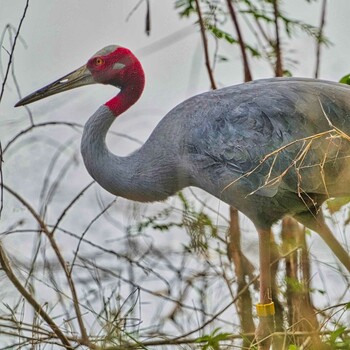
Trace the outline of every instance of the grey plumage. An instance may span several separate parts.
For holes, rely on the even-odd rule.
[[[345,132],[350,132],[350,86],[324,81],[298,78],[262,80],[209,92],[193,97],[177,106],[162,119],[142,148],[127,157],[116,157],[107,150],[104,141],[109,126],[115,118],[105,105],[87,122],[82,142],[82,152],[86,166],[90,173],[101,185],[114,194],[140,201],[163,200],[186,186],[198,186],[244,212],[259,227],[267,227],[286,214],[296,215],[300,213],[314,215],[327,196],[349,195],[349,165],[350,143],[340,136],[331,138],[330,133],[312,141],[310,148],[298,162],[294,164],[308,143],[302,139],[333,129],[328,122]],[[299,141],[261,163],[265,156],[295,140]],[[269,173],[271,179],[280,177],[277,182],[264,186]],[[248,177],[244,175],[256,168]],[[289,168],[289,172],[281,176]]]

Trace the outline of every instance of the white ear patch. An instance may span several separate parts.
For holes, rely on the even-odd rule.
[[[118,70],[123,69],[126,65],[122,63],[118,62],[113,65],[113,69]]]

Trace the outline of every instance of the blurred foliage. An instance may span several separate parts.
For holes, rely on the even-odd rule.
[[[274,32],[275,20],[274,14],[273,1],[267,0],[237,0],[232,2],[239,13],[241,22],[244,23],[255,39],[255,42],[250,43],[245,41],[244,45],[246,49],[252,57],[262,58],[274,65],[276,56]],[[199,4],[202,8],[206,30],[218,40],[223,40],[232,45],[239,45],[239,39],[232,34],[231,29],[227,30],[227,24],[230,19],[227,9],[227,4],[226,0],[200,0]],[[283,2],[279,2],[279,6],[278,19],[285,35],[284,42],[287,43],[287,39],[293,39],[297,34],[301,33],[305,34],[323,45],[330,45],[331,41],[324,35],[320,31],[319,27],[291,17],[287,15],[283,9]],[[197,16],[196,0],[175,0],[175,7],[181,18],[188,18]],[[284,76],[292,76],[291,69],[284,69]],[[229,59],[219,54],[219,62],[227,61]],[[286,63],[294,64],[293,60],[285,57]],[[309,0],[308,3],[315,2],[319,2],[319,0]],[[284,56],[289,52],[284,49]],[[196,21],[197,26],[199,21]]]
[[[350,74],[348,74],[344,76],[340,79],[340,81],[338,82],[343,83],[349,85],[350,85]]]
[[[171,228],[184,228],[191,239],[190,246],[186,248],[201,253],[205,253],[208,249],[208,240],[217,236],[217,226],[212,221],[209,215],[205,213],[205,207],[199,210],[197,210],[194,204],[188,200],[182,192],[176,194],[182,205],[182,209],[175,209],[172,207],[166,207],[156,214],[151,216],[144,217],[141,221],[137,223],[136,228],[130,227],[128,228],[129,232],[140,234],[149,228],[156,231],[168,232]],[[174,221],[174,212],[180,214],[178,221]]]
[[[350,337],[349,330],[346,326],[341,326],[336,328],[333,332],[331,332],[328,338],[327,342],[331,347],[331,349],[338,350],[350,350]]]
[[[196,339],[196,343],[205,343],[201,345],[201,349],[204,350],[219,350],[223,348],[220,346],[220,342],[222,342],[228,340],[231,334],[229,333],[220,333],[220,328],[216,328],[211,334],[202,336]]]

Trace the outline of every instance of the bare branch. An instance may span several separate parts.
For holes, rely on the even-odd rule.
[[[80,238],[76,249],[74,255],[71,265],[70,272],[69,270],[69,275],[71,275],[73,270],[76,259],[77,258],[81,243],[83,240],[85,235],[91,227],[106,211],[110,209],[112,205],[116,202],[116,199],[115,199],[107,205],[93,220],[91,220],[88,226],[84,231]],[[87,185],[90,186],[91,184]]]
[[[14,52],[19,34],[29,6],[29,0],[27,0],[26,3],[17,31],[15,36],[14,39],[10,54],[9,59],[6,70],[4,79],[2,84],[2,88],[0,94],[0,102],[1,102],[5,89],[5,87],[10,69],[12,63],[13,57]]]
[[[214,78],[210,63],[208,46],[207,39],[205,31],[205,26],[200,6],[199,0],[195,0],[196,4],[196,6],[199,22],[202,40],[204,50],[205,58],[205,63],[207,70],[207,71],[211,85],[211,89],[215,90],[217,87]]]
[[[316,63],[314,77],[318,79],[320,67],[320,63],[321,49],[323,32],[325,24],[327,0],[323,0],[322,4],[321,17],[320,23],[318,37],[317,35],[316,50]]]
[[[4,183],[2,167],[3,163],[3,153],[1,141],[0,142],[0,182],[1,180],[0,187],[0,219],[3,209],[3,183]]]
[[[0,263],[2,268],[6,274],[9,279],[17,289],[24,298],[31,304],[34,309],[45,321],[51,328],[56,335],[61,341],[65,346],[67,350],[72,350],[73,348],[71,344],[65,336],[60,329],[48,314],[44,311],[42,307],[32,296],[22,285],[13,272],[10,266],[7,256],[0,241]]]
[[[79,199],[92,185],[95,182],[93,181],[87,185],[77,194],[63,211],[57,220],[54,226],[51,231],[52,236],[55,232],[60,223],[69,210]]]
[[[244,81],[247,82],[252,80],[252,77],[249,65],[248,58],[246,52],[245,44],[241,30],[239,25],[237,16],[236,16],[232,1],[233,0],[227,0],[227,5],[229,9],[229,12],[231,16],[235,29],[237,33],[238,41],[240,48],[243,62],[244,70]]]
[[[4,188],[23,204],[29,211],[38,223],[42,231],[47,236],[54,251],[65,274],[72,294],[73,302],[81,332],[81,337],[86,344],[89,344],[89,339],[86,331],[81,312],[79,304],[79,301],[74,283],[70,275],[68,267],[52,234],[45,223],[41,218],[36,212],[31,205],[18,194],[6,185],[4,184]]]
[[[281,77],[283,76],[282,57],[281,45],[280,40],[279,27],[278,20],[279,16],[278,1],[280,0],[273,0],[274,17],[275,33],[275,44],[274,44],[276,60],[275,72],[275,76],[277,77]]]

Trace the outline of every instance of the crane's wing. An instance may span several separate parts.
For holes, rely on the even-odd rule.
[[[337,101],[340,95],[337,90],[339,84],[328,84],[312,80],[296,80],[294,85],[289,81],[286,85],[285,80],[275,81],[263,81],[258,83],[242,85],[218,91],[214,93],[197,96],[196,105],[202,106],[195,118],[200,120],[191,130],[191,140],[188,140],[188,151],[191,155],[191,159],[196,166],[199,174],[203,171],[210,175],[212,182],[220,183],[221,187],[236,186],[236,191],[246,194],[253,193],[270,197],[274,196],[281,187],[291,191],[304,192],[327,193],[325,182],[325,175],[334,173],[339,174],[340,163],[335,164],[333,160],[349,153],[349,142],[340,138],[333,140],[327,130],[332,130],[331,121],[337,125],[350,117],[343,114],[350,108],[344,109],[344,93],[341,102]],[[350,98],[350,91],[347,87],[345,97]],[[317,137],[321,133],[326,133],[321,137]],[[332,178],[326,181],[333,182]]]

